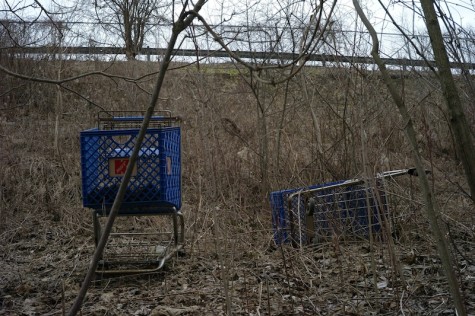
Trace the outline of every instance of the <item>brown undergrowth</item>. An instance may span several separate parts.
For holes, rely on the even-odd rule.
[[[453,314],[453,309],[420,199],[417,178],[401,178],[391,193],[396,201],[391,211],[391,226],[387,236],[373,241],[336,238],[300,249],[274,243],[268,192],[361,176],[365,168],[375,172],[412,166],[400,122],[377,75],[363,70],[307,68],[303,77],[312,89],[312,98],[303,98],[301,78],[291,83],[287,92],[282,86],[251,86],[230,66],[211,65],[200,71],[190,68],[169,71],[158,108],[171,110],[182,117],[183,173],[183,210],[186,220],[186,253],[167,264],[164,270],[153,275],[121,277],[97,280],[89,292],[83,311],[84,315],[216,315],[229,313],[241,315],[428,314]],[[96,113],[101,107],[108,110],[136,110],[145,108],[153,82],[152,76],[134,81],[93,76],[66,84],[59,97],[55,86],[9,79],[1,84],[0,137],[0,275],[0,314],[49,315],[61,314],[73,302],[94,247],[90,213],[81,207],[81,177],[79,131],[95,126]],[[469,311],[474,311],[475,254],[473,248],[475,215],[472,202],[465,195],[462,171],[455,157],[441,97],[429,76],[405,75],[405,89],[419,133],[419,139],[437,199],[442,207],[441,221],[447,226],[458,273]],[[138,77],[154,69],[153,63],[134,62],[118,64],[63,62],[63,77],[91,70],[101,70],[127,77]],[[58,65],[53,62],[35,63],[28,66],[18,64],[18,72],[31,67],[40,76],[56,74]],[[139,218],[139,225],[158,225],[153,220],[142,223]],[[261,109],[252,90],[257,89]],[[311,119],[311,109],[317,114],[317,121]],[[369,158],[363,166],[362,152]]]

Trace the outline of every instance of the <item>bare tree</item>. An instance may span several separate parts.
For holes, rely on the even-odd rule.
[[[435,62],[436,69],[429,65],[432,71],[436,74],[442,90],[444,98],[446,102],[449,115],[449,122],[453,135],[453,141],[457,156],[460,160],[464,169],[466,179],[469,187],[471,200],[475,200],[475,149],[469,124],[465,115],[462,102],[459,91],[455,83],[449,58],[449,51],[453,58],[460,64],[465,76],[463,52],[460,50],[459,39],[454,28],[455,25],[459,32],[463,32],[462,28],[457,26],[452,19],[449,6],[444,1],[448,14],[444,12],[440,4],[436,4],[431,1],[421,1],[421,6],[422,10],[420,14],[424,19],[432,50],[429,54],[433,54]],[[389,12],[385,7],[386,14],[391,18],[392,22],[395,26],[411,44],[418,54],[428,63],[425,51],[429,45],[426,44],[419,48],[414,42],[396,22]],[[439,22],[439,16],[449,32],[449,38],[446,44]],[[472,88],[472,81],[468,78],[468,83]],[[453,45],[455,41],[455,48]]]
[[[465,171],[466,176],[470,189],[472,199],[475,199],[475,149],[471,133],[463,109],[462,104],[457,87],[453,78],[446,48],[433,2],[424,0],[420,2],[424,13],[428,33],[430,37],[436,63],[439,69],[439,78],[450,115],[450,122],[454,135],[456,149]]]
[[[422,159],[416,137],[416,131],[411,117],[405,101],[399,92],[397,86],[391,78],[387,69],[380,56],[379,47],[379,40],[373,27],[362,10],[358,0],[352,0],[358,14],[363,23],[370,33],[373,44],[371,54],[380,70],[384,81],[402,118],[405,123],[405,133],[411,146],[414,161],[418,172],[420,185],[422,189],[426,206],[427,216],[431,225],[432,233],[436,241],[439,253],[457,313],[457,315],[466,315],[466,312],[458,282],[453,267],[453,259],[449,250],[448,244],[446,239],[447,235],[440,226],[439,220],[440,214],[440,209],[430,188],[429,182],[425,173]],[[429,17],[427,23],[434,23],[434,20]],[[426,3],[425,5],[433,6]]]
[[[124,48],[127,59],[131,60],[135,59],[142,49],[145,37],[150,30],[152,22],[159,22],[161,19],[158,12],[161,7],[160,2],[153,0],[95,0],[94,3],[95,14],[98,21],[105,30],[119,34],[124,42]]]
[[[264,15],[265,10],[245,10],[244,28],[229,29],[219,33],[200,16],[198,18],[220,47],[226,51],[252,92],[256,105],[256,126],[258,143],[253,151],[257,155],[260,177],[260,191],[267,194],[270,188],[269,177],[270,166],[280,167],[282,132],[285,118],[288,113],[287,102],[290,88],[289,84],[302,70],[307,63],[311,54],[317,52],[321,46],[327,33],[333,23],[332,16],[336,5],[335,1],[326,2],[320,0],[304,4],[298,1],[291,0],[278,3]],[[276,141],[272,145],[269,114],[278,109],[281,113],[276,133]],[[239,49],[262,52],[244,60],[236,53]],[[283,53],[292,53],[295,58],[289,59],[283,58]],[[281,96],[283,96],[283,103],[279,105]],[[257,4],[268,6],[267,2]]]

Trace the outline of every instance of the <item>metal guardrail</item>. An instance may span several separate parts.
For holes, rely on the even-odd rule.
[[[108,55],[106,54],[116,55],[125,54],[124,49],[120,47],[50,47],[43,47],[4,48],[1,50],[10,52],[14,54],[60,54]],[[308,61],[331,62],[359,64],[374,64],[373,58],[365,56],[348,56],[316,53],[306,56]],[[243,51],[235,51],[234,53],[241,58],[247,59],[274,60],[295,60],[299,55],[295,53],[283,52],[265,52]],[[176,49],[174,55],[188,57],[196,57],[229,58],[228,52],[221,50],[206,50],[184,49]],[[417,67],[428,67],[427,63],[423,60],[415,60],[404,58],[381,58],[386,65]],[[166,48],[154,48],[146,47],[141,50],[140,54],[147,56],[159,56],[165,54]],[[475,63],[458,63],[452,62],[450,66],[454,69],[475,69]],[[428,61],[430,65],[435,67],[435,61]]]

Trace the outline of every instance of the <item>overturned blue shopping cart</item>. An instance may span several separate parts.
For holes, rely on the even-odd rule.
[[[178,118],[171,115],[171,111],[158,111],[152,116],[138,155],[137,161],[133,167],[132,176],[118,214],[123,221],[119,221],[111,234],[96,272],[106,274],[155,272],[162,268],[166,261],[182,249],[184,242],[184,220],[181,211],[181,132]],[[121,182],[127,168],[145,113],[138,111],[117,111],[113,112],[100,112],[98,116],[98,126],[92,129],[82,131],[80,135],[81,151],[82,190],[83,207],[92,209],[95,242],[96,246],[101,235],[103,221],[108,217]]]
[[[418,175],[414,167],[410,169],[396,170],[384,172],[371,179],[354,179],[320,184],[299,188],[276,191],[270,194],[270,202],[272,210],[272,220],[274,235],[274,241],[278,244],[290,243],[295,246],[305,246],[334,238],[349,237],[360,237],[365,238],[371,235],[380,233],[385,226],[389,224],[387,181],[401,175]]]

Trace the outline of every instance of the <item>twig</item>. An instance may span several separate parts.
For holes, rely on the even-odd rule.
[[[268,315],[271,315],[271,310],[270,299],[269,282],[267,275],[266,277],[266,281],[267,295]]]
[[[403,290],[402,293],[400,300],[400,310],[402,315],[405,316],[405,314],[403,308],[403,301],[405,290]]]
[[[256,311],[257,315],[260,315],[260,311],[262,299],[262,289],[263,285],[262,280],[259,284],[258,301],[258,305]]]

